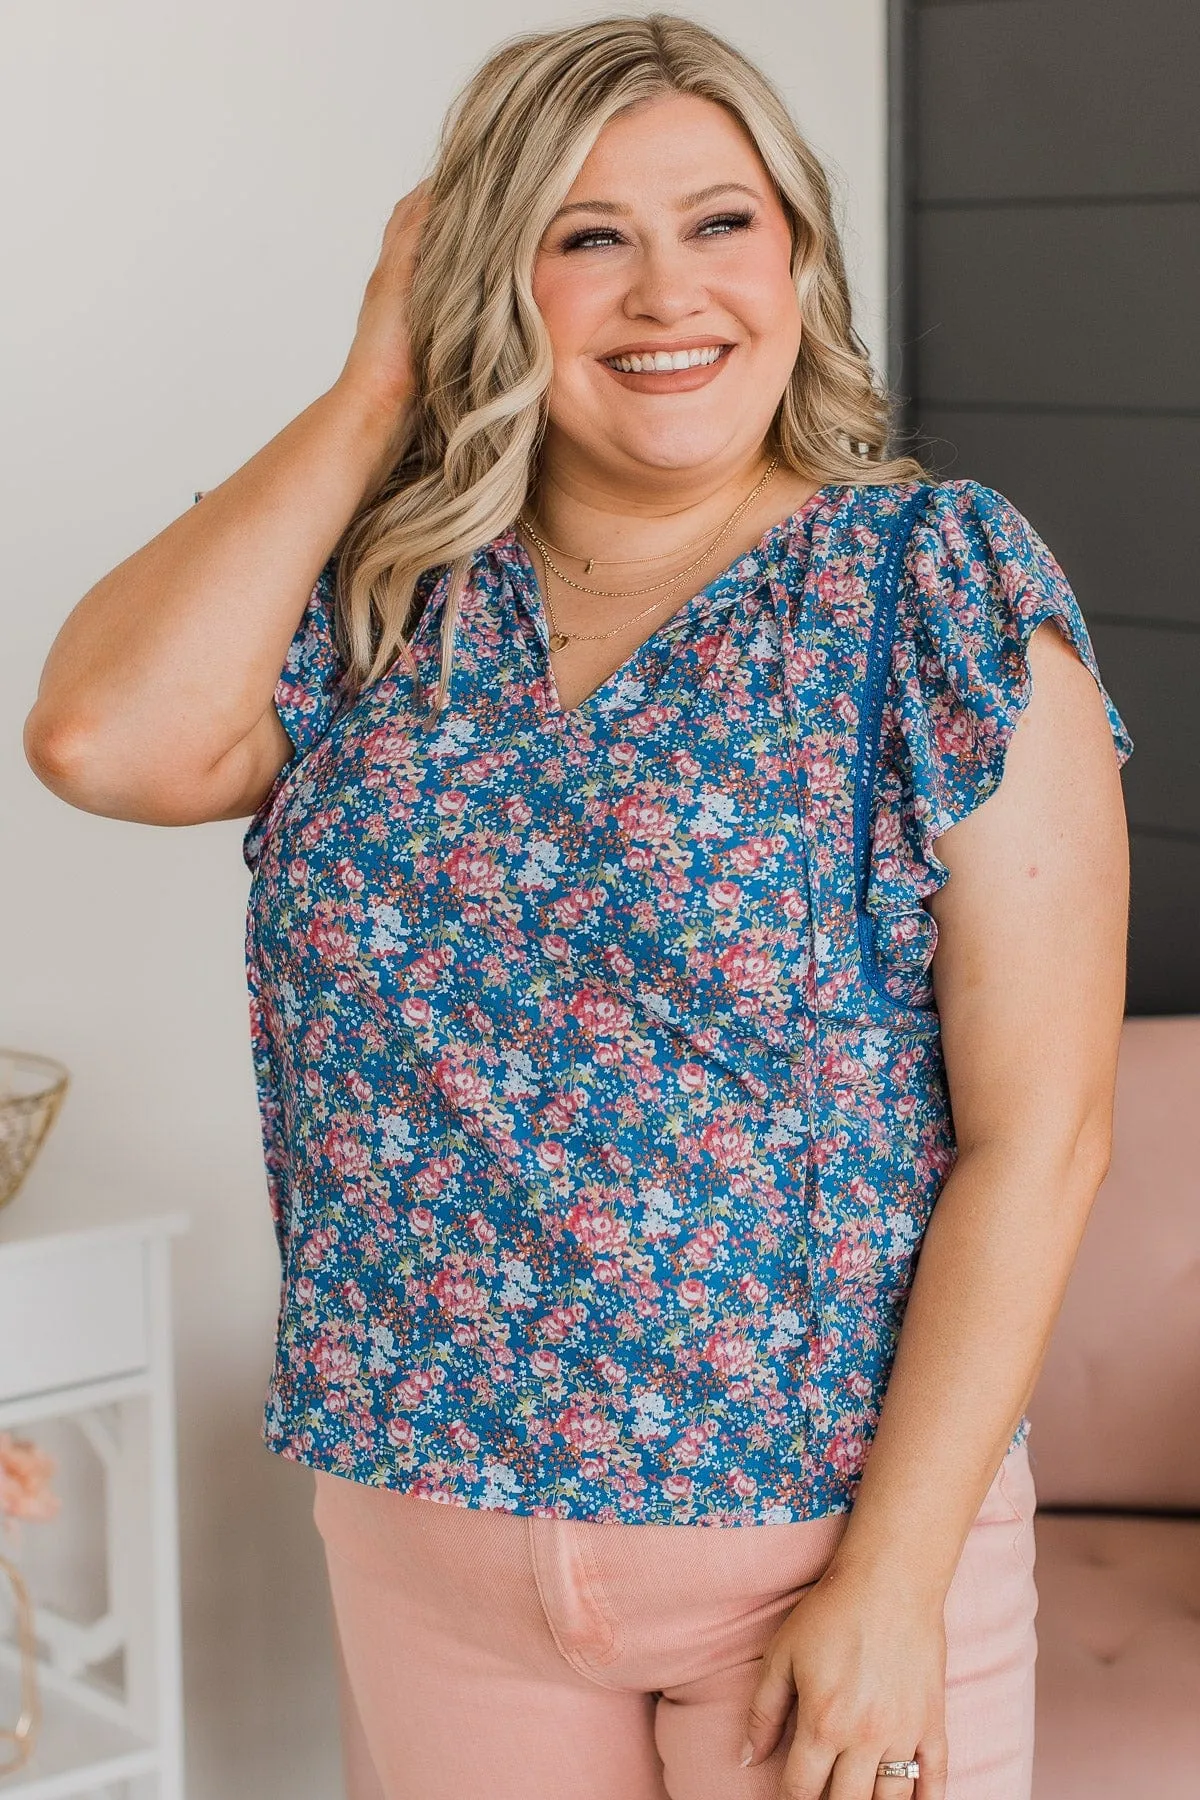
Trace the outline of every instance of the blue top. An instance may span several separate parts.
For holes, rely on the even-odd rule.
[[[459,1504],[571,1518],[722,1525],[793,1521],[849,1509],[879,1413],[918,1248],[955,1150],[930,968],[937,928],[922,903],[948,879],[934,842],[995,790],[1030,683],[1025,647],[1037,623],[1052,617],[1100,683],[1084,620],[1060,569],[1021,514],[991,489],[962,482],[826,487],[667,620],[590,698],[567,712],[558,704],[539,589],[520,541],[509,531],[477,553],[462,606],[449,706],[432,732],[421,721],[436,681],[445,579],[434,572],[413,645],[425,698],[418,707],[400,665],[354,699],[343,692],[332,634],[332,562],[317,585],[290,649],[275,700],[296,751],[250,826],[247,959],[269,1191],[284,1271],[264,1432],[276,1452],[337,1474]],[[1101,686],[1119,762],[1133,745]]]

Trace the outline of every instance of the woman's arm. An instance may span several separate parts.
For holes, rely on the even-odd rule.
[[[272,703],[287,649],[319,573],[358,507],[388,473],[402,432],[410,388],[404,306],[424,205],[423,188],[400,201],[386,227],[380,259],[367,287],[351,352],[337,381],[242,467],[96,584],[73,609],[51,647],[25,731],[25,754],[38,777],[59,796],[87,811],[151,823],[180,824],[253,813],[293,750]]]
[[[1034,691],[1009,744],[1002,785],[984,804],[937,840],[937,853],[952,878],[928,903],[940,930],[933,970],[958,1153],[923,1238],[887,1393],[845,1531],[828,1570],[785,1622],[768,1653],[748,1724],[755,1762],[773,1750],[798,1692],[797,1735],[788,1757],[789,1800],[817,1800],[836,1765],[836,1800],[872,1800],[876,1762],[920,1754],[919,1800],[944,1800],[944,1601],[968,1533],[1033,1390],[1090,1208],[1108,1165],[1117,1055],[1124,1006],[1128,892],[1128,841],[1118,767],[1097,683],[1049,621],[1034,633],[1028,651]]]
[[[1012,738],[1002,785],[984,805],[938,840],[938,853],[952,877],[929,904],[940,931],[932,968],[959,1157],[939,1195],[922,1244],[887,1395],[838,1557],[872,1578],[945,1594],[970,1527],[1034,1387],[1092,1203],[1108,1167],[1118,1048],[1124,1008],[1128,909],[1128,841],[1119,774],[1095,681],[1048,620],[1030,639],[1029,658],[1035,692]]]

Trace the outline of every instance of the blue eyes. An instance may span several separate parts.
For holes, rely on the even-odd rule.
[[[621,234],[614,226],[584,228],[572,234],[564,240],[561,247],[563,251],[607,247],[622,242]],[[704,237],[725,235],[748,228],[754,219],[750,211],[724,213],[707,219],[697,228],[696,235]]]

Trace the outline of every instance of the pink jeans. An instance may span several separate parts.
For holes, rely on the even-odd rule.
[[[748,1704],[758,1680],[761,1656],[785,1616],[826,1567],[849,1515],[792,1524],[724,1528],[565,1521],[444,1505],[317,1472],[314,1517],[325,1547],[342,1660],[342,1704],[349,1800],[776,1800],[794,1724],[769,1760],[748,1771],[738,1766]],[[1035,1491],[1026,1446],[1007,1453],[971,1529],[947,1598],[949,1800],[1029,1800],[1033,1744],[1036,1592],[1033,1579]],[[913,1790],[892,1780],[896,1797]]]

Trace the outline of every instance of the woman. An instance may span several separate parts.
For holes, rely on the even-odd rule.
[[[340,378],[278,437],[84,597],[54,644],[26,735],[30,761],[53,790],[90,811],[168,824],[250,815],[248,968],[270,1192],[284,1275],[265,1441],[312,1469],[347,1677],[354,1796],[599,1800],[786,1795],[792,1800],[1017,1800],[1030,1789],[1035,1597],[1026,1404],[1106,1157],[1124,986],[1126,846],[1118,769],[1132,746],[1101,682],[1080,609],[1044,544],[1001,495],[886,455],[886,406],[854,330],[825,178],[767,81],[726,44],[683,19],[609,19],[508,44],[474,78],[450,121],[432,181],[395,208]]]

